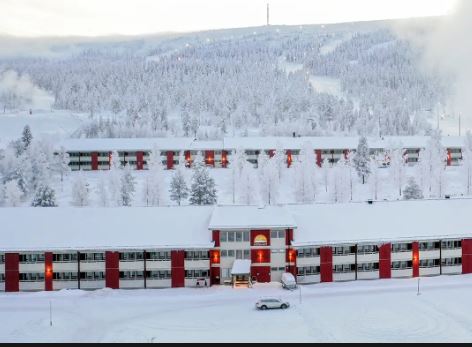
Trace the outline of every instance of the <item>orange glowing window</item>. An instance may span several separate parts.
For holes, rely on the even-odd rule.
[[[254,239],[254,245],[257,246],[266,246],[267,244],[267,239],[265,235],[262,234],[258,234]]]

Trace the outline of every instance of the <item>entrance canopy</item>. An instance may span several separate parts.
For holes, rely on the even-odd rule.
[[[249,260],[244,260],[238,259],[234,261],[233,266],[231,270],[231,275],[235,276],[240,275],[250,275],[251,269],[251,261]]]

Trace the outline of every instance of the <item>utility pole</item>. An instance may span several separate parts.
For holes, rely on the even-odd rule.
[[[50,326],[52,326],[52,304],[50,300],[49,303],[49,307],[50,311],[49,309],[50,313],[49,311],[50,315]]]
[[[267,3],[267,26],[271,25],[269,23],[269,3]]]

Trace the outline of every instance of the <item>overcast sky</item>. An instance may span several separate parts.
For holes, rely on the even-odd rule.
[[[266,25],[266,3],[270,4],[270,24],[282,24],[286,25],[327,23],[441,15],[451,13],[457,0],[0,0],[0,33],[22,36],[95,36],[119,34],[132,35],[165,32],[180,32]]]

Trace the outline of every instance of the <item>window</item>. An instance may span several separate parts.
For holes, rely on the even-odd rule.
[[[144,257],[144,256],[143,252],[124,252],[119,254],[119,260],[122,261],[127,262],[142,261]]]
[[[232,269],[226,268],[222,268],[221,270],[222,278],[229,278],[231,277],[231,273],[230,270]]]
[[[4,273],[0,273],[0,283],[6,282],[5,281],[5,274]]]
[[[249,231],[244,231],[243,234],[243,242],[249,242],[250,240],[250,238]]]
[[[235,251],[233,250],[228,250],[228,257],[234,257],[235,255]]]
[[[442,245],[441,245],[443,249],[459,249],[462,247],[462,243],[461,240],[449,240],[447,241],[442,241]]]
[[[234,232],[228,232],[228,242],[235,242],[235,236]]]
[[[98,271],[96,272],[81,272],[80,275],[80,279],[86,281],[96,281],[105,280],[105,273],[102,271]]]
[[[54,272],[53,275],[53,279],[56,281],[76,281],[78,278],[78,273],[76,272]]]
[[[333,268],[333,273],[347,273],[354,272],[355,270],[355,264],[343,264],[339,265],[334,265]]]
[[[379,263],[377,262],[373,263],[366,263],[358,264],[357,269],[358,272],[374,272],[379,270]]]
[[[78,257],[77,253],[54,253],[53,256],[53,262],[61,263],[76,262],[78,261]]]
[[[105,260],[105,253],[101,252],[103,253],[80,253],[80,261],[87,262],[104,262]]]
[[[271,249],[271,253],[273,254],[278,253],[284,253],[285,255],[286,251],[285,249]]]
[[[27,282],[44,281],[44,273],[20,273],[20,282]]]
[[[357,250],[358,252],[358,254],[369,254],[378,253],[379,251],[379,250],[377,245],[359,245]]]
[[[185,273],[185,278],[191,279],[194,278],[209,277],[209,271],[207,270],[186,270]]]
[[[220,233],[220,242],[227,242],[227,232],[223,231],[221,232]]]
[[[186,251],[185,254],[185,259],[188,260],[208,260],[209,258],[209,251]]]
[[[158,251],[156,252],[146,252],[146,258],[147,260],[156,261],[170,261],[171,259],[171,252],[169,251]]]
[[[420,260],[419,265],[420,268],[428,268],[439,267],[440,265],[440,259],[428,259],[424,260]]]
[[[44,262],[44,253],[31,253],[27,254],[21,254],[19,255],[19,259],[20,263],[35,263]]]
[[[271,271],[280,271],[284,272],[285,271],[285,267],[271,267]]]
[[[0,254],[0,264],[4,264],[5,262],[5,255],[4,254]]]
[[[120,279],[125,280],[138,280],[143,279],[144,276],[144,272],[142,271],[120,271],[119,276]]]
[[[398,270],[411,269],[412,267],[412,261],[395,261],[397,262],[392,262],[391,267],[392,270]]]
[[[412,244],[410,243],[395,243],[397,244],[392,244],[392,252],[408,252],[412,251]]]
[[[235,232],[235,241],[238,242],[242,242],[242,232]]]
[[[303,258],[318,257],[319,257],[320,253],[320,248],[299,248],[301,249],[297,249],[297,257]]]
[[[420,242],[419,245],[419,249],[422,251],[435,250],[440,248],[440,242],[438,241],[436,242]]]
[[[355,254],[355,246],[344,246],[340,247],[333,247],[333,255],[346,255]]]
[[[171,271],[167,270],[157,270],[155,271],[147,271],[146,273],[146,277],[149,279],[162,280],[171,278]]]
[[[442,266],[458,266],[462,264],[462,258],[446,258],[442,259]]]
[[[298,267],[297,270],[297,275],[300,276],[320,275],[320,267],[318,266],[312,266],[308,267]]]
[[[271,238],[272,238],[275,239],[273,238],[285,239],[285,231],[283,230],[276,231],[274,230],[272,231],[271,232]]]

